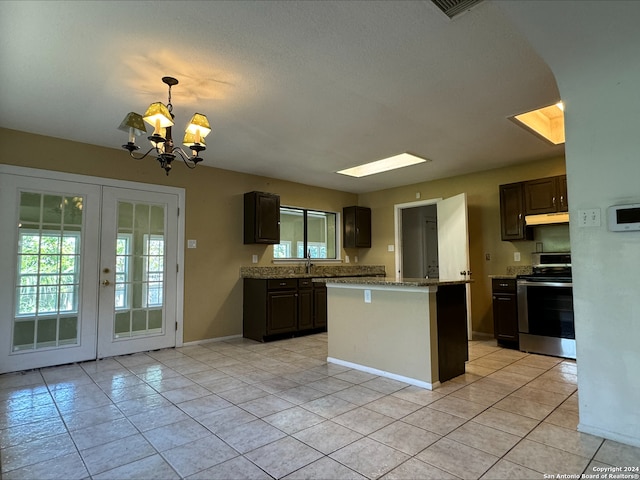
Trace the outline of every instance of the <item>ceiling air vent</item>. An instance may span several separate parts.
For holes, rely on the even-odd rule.
[[[475,5],[481,2],[483,0],[431,0],[436,6],[450,18],[460,14],[469,9]]]

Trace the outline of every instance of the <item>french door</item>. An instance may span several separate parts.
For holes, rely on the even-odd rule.
[[[175,346],[177,328],[175,318],[176,305],[177,243],[177,202],[175,195],[109,187],[103,187],[102,231],[100,265],[100,293],[99,298],[97,358]]]
[[[0,373],[61,364],[172,346],[176,345],[178,220],[178,196],[174,194],[99,185],[95,183],[65,180],[27,175],[2,174],[0,178],[0,217],[3,249],[0,260]]]

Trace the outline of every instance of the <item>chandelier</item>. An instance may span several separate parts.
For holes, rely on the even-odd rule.
[[[194,169],[203,159],[198,155],[207,148],[204,140],[211,130],[207,117],[203,114],[195,113],[186,128],[183,143],[191,152],[190,156],[179,147],[174,146],[172,135],[172,128],[174,124],[173,106],[171,102],[171,88],[179,83],[177,79],[170,77],[163,77],[162,81],[168,86],[168,102],[166,106],[160,102],[151,103],[143,116],[134,112],[128,113],[118,128],[129,133],[129,142],[121,147],[126,149],[134,159],[141,160],[153,152],[156,159],[168,176],[172,166],[173,161],[178,155],[189,169]],[[141,155],[134,154],[140,147],[135,144],[135,137],[147,132],[145,122],[154,128],[153,134],[147,138],[152,146],[145,154]]]

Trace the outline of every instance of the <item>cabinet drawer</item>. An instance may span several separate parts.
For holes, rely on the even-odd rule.
[[[492,291],[495,293],[499,292],[510,293],[516,293],[517,287],[516,283],[516,279],[498,279],[494,278],[492,281]]]
[[[307,278],[309,279],[299,279],[298,282],[298,288],[311,288],[313,287],[313,283],[311,278]]]
[[[271,279],[267,281],[267,287],[269,290],[282,289],[296,289],[298,284],[297,283],[297,279]]]

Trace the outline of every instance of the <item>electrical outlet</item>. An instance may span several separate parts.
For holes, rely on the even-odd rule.
[[[254,254],[252,256],[252,263],[256,264],[257,262],[258,264],[258,255]]]
[[[197,241],[192,239],[188,240],[187,241],[187,248],[191,249],[195,249],[197,246]]]
[[[490,253],[486,253],[485,255],[485,259],[486,261],[490,261],[491,259],[491,255]]]
[[[364,303],[371,303],[371,290],[367,289],[365,289],[364,292]]]
[[[521,261],[521,256],[520,252],[514,252],[514,261],[519,262]]]

